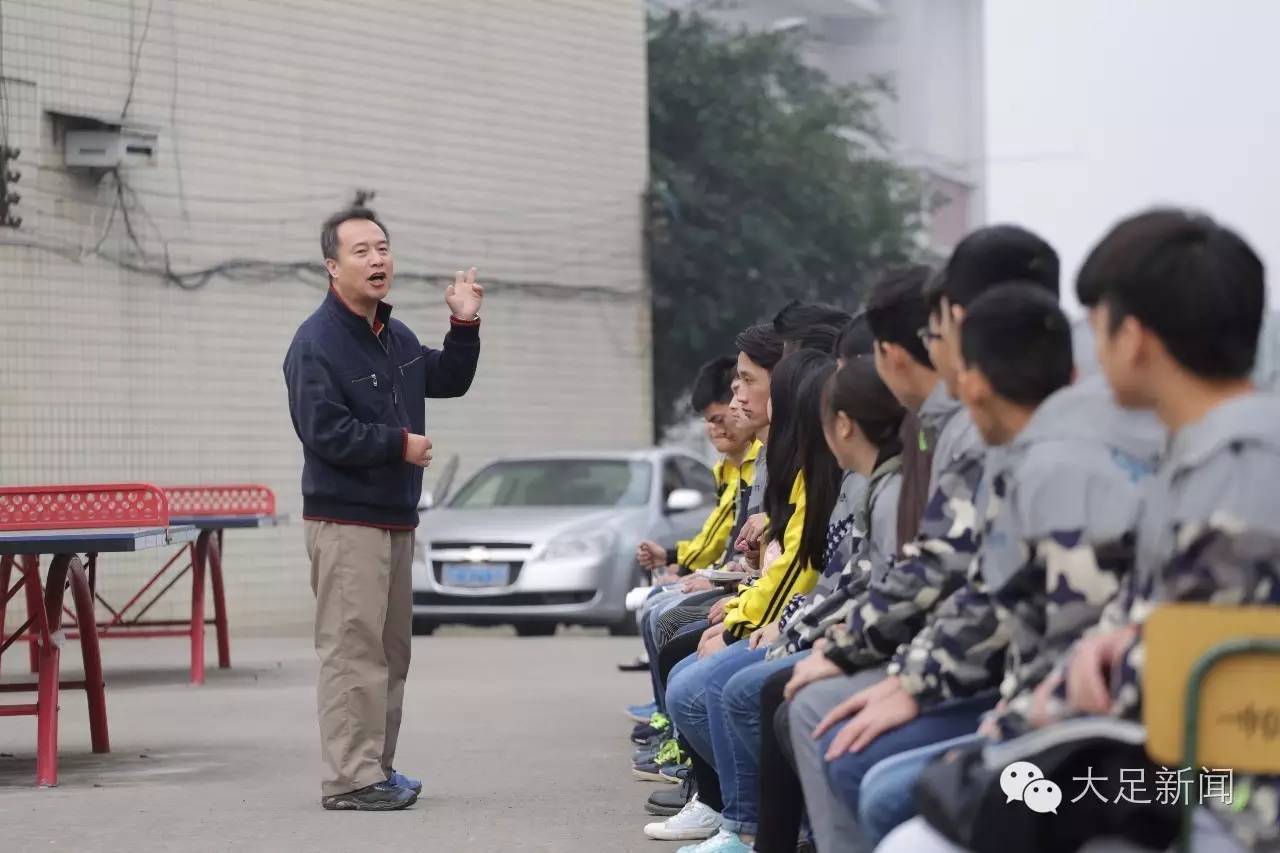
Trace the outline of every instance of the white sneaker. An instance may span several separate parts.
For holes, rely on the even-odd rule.
[[[722,816],[710,807],[701,803],[696,794],[685,806],[682,811],[663,822],[647,824],[644,829],[646,836],[652,839],[668,841],[705,840],[717,834],[722,822]]]

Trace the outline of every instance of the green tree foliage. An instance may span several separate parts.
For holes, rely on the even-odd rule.
[[[702,361],[733,352],[733,337],[748,324],[768,319],[791,298],[829,302],[853,309],[860,303],[868,277],[887,264],[902,262],[915,255],[923,199],[913,175],[887,158],[874,107],[889,93],[880,82],[840,87],[801,60],[799,43],[783,34],[730,32],[699,14],[673,12],[649,16],[648,54],[651,185],[648,204],[647,241],[654,305],[655,420],[660,429],[683,415],[675,407]]]

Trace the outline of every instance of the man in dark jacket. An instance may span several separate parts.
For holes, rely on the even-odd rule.
[[[457,275],[444,296],[453,318],[442,351],[424,347],[385,302],[395,271],[387,231],[369,209],[353,208],[332,216],[322,227],[321,244],[331,284],[323,303],[299,328],[285,358],[284,369],[293,424],[305,450],[302,483],[306,541],[316,602],[315,644],[321,662],[318,701],[322,748],[329,772],[322,785],[322,804],[326,809],[393,810],[414,804],[422,784],[393,770],[412,635],[411,561],[423,471],[432,461],[432,443],[425,435],[425,398],[459,397],[468,392],[479,357],[479,309],[485,292],[475,281],[475,269]]]

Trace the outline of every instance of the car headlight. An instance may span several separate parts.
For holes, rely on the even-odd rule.
[[[563,536],[549,543],[540,557],[545,560],[553,560],[577,558],[596,558],[604,556],[614,545],[614,534],[606,532],[592,534]]]

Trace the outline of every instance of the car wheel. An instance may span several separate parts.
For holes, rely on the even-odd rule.
[[[556,633],[557,627],[557,623],[549,623],[535,622],[533,623],[516,623],[515,629],[518,636],[523,637],[545,637],[552,636]]]
[[[412,630],[414,635],[425,636],[431,636],[436,630],[438,625],[425,617],[419,616],[414,616]]]

